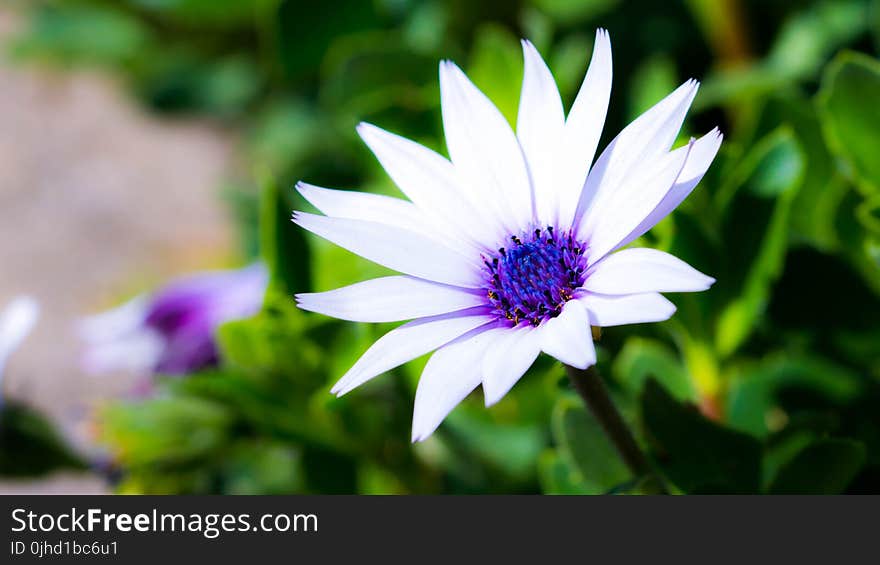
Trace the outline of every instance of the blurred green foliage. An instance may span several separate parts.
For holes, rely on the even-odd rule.
[[[13,402],[8,402],[0,406],[0,476],[18,478],[39,476],[60,470],[82,470],[87,468],[87,464],[68,447],[64,439],[60,437],[52,425],[46,418],[29,407]]]
[[[363,119],[443,150],[436,67],[439,58],[456,59],[514,123],[522,71],[519,37],[530,36],[551,65],[566,103],[571,103],[585,70],[596,26],[609,27],[614,47],[615,85],[603,141],[690,75],[705,81],[682,137],[719,125],[726,136],[721,153],[700,186],[682,207],[638,243],[670,251],[719,281],[709,292],[671,296],[680,310],[668,323],[607,329],[599,343],[599,366],[672,492],[880,492],[880,94],[880,0],[671,2],[596,0],[443,1],[437,0],[328,0],[318,3],[283,0],[71,0],[28,4],[29,25],[10,48],[22,61],[96,66],[123,78],[133,93],[156,112],[204,114],[236,128],[253,175],[231,180],[226,192],[241,214],[243,249],[261,253],[274,274],[262,314],[223,326],[219,336],[224,361],[217,371],[162,381],[155,399],[116,403],[100,413],[101,432],[115,460],[124,492],[336,493],[640,492],[642,478],[631,476],[593,419],[566,388],[562,368],[543,357],[502,402],[487,411],[476,397],[459,406],[429,441],[409,444],[413,391],[423,362],[410,363],[337,400],[328,388],[387,327],[340,322],[296,310],[291,292],[333,288],[385,272],[325,242],[306,237],[288,221],[292,208],[309,209],[289,187],[300,177],[320,185],[396,194],[394,187],[355,136],[354,125]]]

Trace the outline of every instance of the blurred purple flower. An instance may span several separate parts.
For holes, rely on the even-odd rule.
[[[261,263],[238,270],[209,272],[183,277],[149,295],[141,295],[115,309],[86,318],[80,322],[79,332],[87,346],[84,359],[85,370],[94,373],[129,371],[147,374],[187,374],[218,363],[215,332],[222,323],[251,316],[260,309],[268,282],[268,272]]]

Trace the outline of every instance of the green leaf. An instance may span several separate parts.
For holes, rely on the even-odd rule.
[[[803,182],[792,204],[791,227],[793,240],[805,240],[821,249],[832,249],[839,245],[839,239],[834,224],[836,216],[845,195],[851,188],[838,169],[835,159],[827,147],[813,101],[798,95],[787,95],[772,101],[764,108],[770,119],[780,119],[791,127],[803,152],[804,169]]]
[[[631,480],[633,476],[608,438],[601,426],[585,408],[579,399],[571,396],[563,396],[557,403],[552,416],[552,428],[555,441],[559,446],[560,456],[578,475],[569,474],[569,481],[577,483],[579,489],[591,494],[607,493],[619,485]]]
[[[856,217],[865,229],[875,235],[880,235],[880,192],[866,199],[862,203],[856,210]]]
[[[262,77],[254,61],[240,55],[220,59],[206,68],[199,87],[199,108],[219,116],[233,116],[240,115],[257,96],[261,85]]]
[[[762,484],[767,488],[783,466],[791,462],[795,456],[814,441],[816,434],[814,430],[806,429],[797,429],[795,430],[786,430],[769,439],[765,447],[765,452],[762,464]]]
[[[301,466],[301,455],[297,448],[286,443],[258,440],[245,442],[233,446],[223,457],[220,473],[224,485],[222,491],[229,494],[256,495],[283,494],[302,491],[303,472]]]
[[[828,144],[832,151],[847,164],[850,174],[866,194],[880,191],[880,162],[877,158],[877,133],[880,129],[880,106],[876,102],[880,97],[880,62],[873,58],[855,52],[844,52],[836,57],[825,71],[817,101]]]
[[[0,476],[20,477],[39,476],[58,470],[81,470],[87,468],[86,462],[76,455],[61,437],[50,422],[37,412],[25,406],[7,401],[0,409]]]
[[[593,50],[594,39],[586,35],[572,34],[557,42],[548,58],[548,64],[552,71],[557,83],[565,107],[569,108],[579,89],[584,78],[589,60],[588,54]]]
[[[327,16],[328,5],[316,3],[304,3],[293,0],[279,0],[276,12],[271,20],[274,25],[272,36],[277,45],[278,57],[287,77],[295,81],[315,72],[324,56],[328,53],[333,42],[337,38],[379,27],[379,20],[374,3],[360,0],[336,0],[332,6],[333,17]]]
[[[227,440],[233,416],[220,404],[197,398],[176,396],[159,398],[137,403],[119,403],[108,406],[101,413],[103,441],[109,445],[118,462],[126,466],[178,465],[198,460],[223,448]]]
[[[867,22],[865,1],[859,0],[836,0],[832,2],[817,2],[815,6],[796,14],[782,28],[778,34],[767,61],[768,65],[777,71],[789,76],[804,78],[813,76],[827,59],[842,45],[848,44],[865,31]]]
[[[769,489],[771,494],[839,494],[844,492],[863,466],[866,459],[866,451],[862,443],[847,439],[821,439],[806,447],[778,472]]]
[[[541,454],[538,463],[538,470],[541,489],[544,494],[566,495],[581,494],[591,494],[592,492],[588,486],[583,483],[583,478],[579,470],[573,468],[563,456],[557,450],[548,450]]]
[[[259,5],[270,5],[276,0],[225,0],[221,3],[214,0],[126,0],[130,3],[160,17],[176,23],[205,27],[231,28],[238,27],[245,27],[253,22],[254,14]]]
[[[124,70],[132,73],[137,93],[153,110],[170,113],[205,112],[219,117],[232,118],[240,116],[256,99],[263,87],[263,77],[255,61],[244,55],[234,55],[219,57],[201,54],[187,47],[172,44],[155,49],[152,55],[144,55],[141,64]]]
[[[858,191],[853,190],[847,193],[838,211],[835,223],[841,242],[841,250],[876,295],[880,295],[880,237],[872,231],[874,227],[876,198],[879,193],[863,198]]]
[[[505,28],[494,24],[488,24],[478,29],[467,73],[471,79],[494,103],[513,127],[516,122],[523,71],[521,48],[515,36]]]
[[[53,3],[39,6],[32,14],[27,31],[13,43],[13,52],[19,56],[43,58],[63,63],[74,63],[119,65],[131,61],[147,49],[151,38],[149,31],[140,20],[120,10],[104,6],[94,6]]]
[[[451,8],[448,4],[441,2],[419,2],[414,5],[410,16],[404,25],[403,34],[407,45],[417,52],[424,53],[433,53],[441,48],[448,33]]]
[[[496,423],[489,420],[484,408],[480,405],[479,412],[470,411],[465,408],[456,411],[447,419],[448,434],[471,453],[470,457],[482,460],[512,479],[519,481],[524,481],[534,477],[535,469],[535,462],[546,443],[544,430],[536,425],[525,425],[513,423]]]
[[[720,207],[727,208],[726,199],[737,197],[725,223],[728,239],[736,245],[729,254],[735,267],[741,267],[744,262],[747,270],[741,282],[735,278],[740,272],[729,273],[723,283],[727,289],[736,288],[738,292],[725,306],[716,322],[715,347],[722,357],[728,356],[737,350],[755,329],[764,312],[774,283],[782,273],[788,242],[791,205],[798,192],[803,170],[800,153],[791,131],[783,126],[760,141],[737,169],[730,184],[719,193]],[[756,228],[751,235],[742,233],[742,225],[761,226],[760,210],[770,208],[765,229]],[[746,194],[738,194],[737,187],[741,182],[746,189]],[[776,201],[771,204],[761,201],[774,196]]]
[[[674,60],[668,56],[660,54],[646,59],[634,72],[630,81],[629,118],[634,119],[662,99],[677,87],[677,74]]]
[[[789,189],[802,179],[805,164],[803,156],[799,145],[790,131],[782,129],[778,138],[774,138],[772,144],[769,148],[754,172],[748,186],[749,190],[754,194],[760,197],[776,197]]]
[[[247,137],[249,159],[259,168],[263,168],[275,175],[280,175],[292,168],[300,165],[309,157],[315,146],[316,140],[321,138],[321,116],[316,109],[305,102],[297,99],[285,99],[268,103],[254,119]]]
[[[641,399],[642,415],[646,435],[649,439],[654,457],[670,480],[686,493],[757,493],[760,487],[761,465],[761,445],[754,437],[728,429],[707,419],[692,405],[679,403],[652,378],[647,383]]]
[[[336,39],[322,66],[322,78],[319,92],[321,103],[344,121],[347,129],[359,121],[366,119],[373,121],[380,112],[387,112],[388,118],[382,113],[380,121],[397,118],[406,127],[412,127],[413,116],[437,106],[437,78],[435,58],[419,54],[405,44],[402,37],[385,31],[375,31]],[[407,111],[413,114],[400,115]]]
[[[319,355],[314,346],[303,338],[306,327],[303,313],[297,309],[291,298],[271,289],[267,294],[263,312],[251,318],[229,322],[221,326],[216,335],[223,362],[229,366],[252,372],[263,372],[277,374],[306,375],[318,364],[315,358]]]
[[[617,5],[619,0],[531,0],[533,5],[560,24],[570,25],[586,21],[612,9]]]
[[[854,398],[861,389],[859,374],[817,356],[780,354],[768,357],[760,362],[738,367],[731,381],[727,401],[726,415],[731,425],[739,430],[762,437],[769,432],[767,422],[776,406],[776,396],[779,391],[795,386],[812,390],[826,398],[842,404]]]
[[[274,288],[290,296],[299,292],[308,292],[311,288],[311,274],[309,252],[305,237],[305,232],[291,221],[292,206],[287,196],[293,189],[281,190],[274,179],[264,173],[261,183],[261,194],[259,214],[260,244],[262,257],[270,272],[270,288]]]
[[[805,165],[799,142],[790,126],[785,124],[773,130],[753,144],[748,152],[741,158],[716,195],[717,205],[720,210],[727,212],[731,203],[743,193],[764,198],[774,198],[792,189],[802,179]]]
[[[681,361],[673,351],[659,341],[636,337],[632,337],[627,341],[615,358],[613,364],[613,373],[628,391],[635,396],[640,393],[648,379],[653,376],[679,400],[696,400],[696,392],[689,376]]]
[[[880,0],[873,0],[870,9],[871,16],[870,20],[871,30],[873,34],[875,47],[880,48]]]
[[[723,103],[735,105],[779,91],[796,82],[812,79],[829,57],[837,50],[853,41],[866,30],[868,21],[865,3],[861,0],[836,0],[816,3],[809,8],[799,11],[793,11],[779,31],[767,57],[749,66],[722,70],[708,77],[694,105],[695,110]]]

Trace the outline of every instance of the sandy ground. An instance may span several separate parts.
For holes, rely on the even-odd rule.
[[[204,123],[176,120],[167,122],[146,114],[119,87],[104,77],[88,72],[61,73],[14,65],[0,56],[0,271],[0,306],[19,293],[29,293],[39,300],[43,314],[35,331],[10,361],[4,385],[6,395],[23,401],[49,414],[76,446],[84,450],[92,449],[87,417],[97,402],[126,393],[132,380],[122,375],[89,376],[78,369],[78,343],[73,332],[74,321],[83,314],[98,311],[171,275],[220,265],[232,248],[230,219],[216,192],[229,169],[234,143],[230,135]],[[44,481],[0,482],[0,492],[100,492],[107,489],[97,477],[61,475]],[[0,51],[18,23],[8,9],[0,8]]]

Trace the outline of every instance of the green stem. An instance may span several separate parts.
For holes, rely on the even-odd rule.
[[[573,386],[587,405],[626,464],[637,478],[648,477],[659,492],[665,493],[662,483],[654,473],[652,468],[637,443],[632,433],[611,399],[609,392],[595,366],[582,370],[566,365],[566,371]]]

